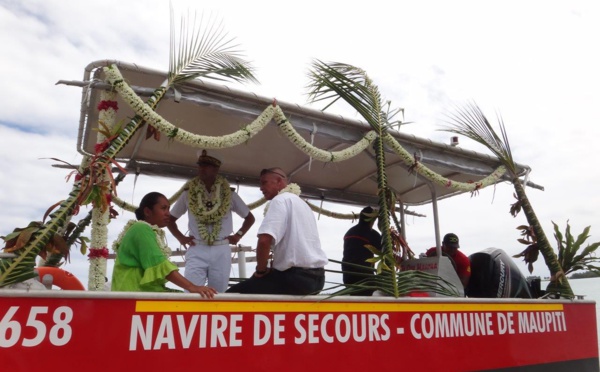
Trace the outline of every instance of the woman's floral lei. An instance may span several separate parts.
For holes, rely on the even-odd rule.
[[[287,192],[291,193],[295,195],[300,196],[301,192],[301,189],[299,185],[295,183],[291,183],[277,193],[279,194],[277,195]],[[262,215],[266,215],[270,203],[268,203],[265,207]]]
[[[161,250],[167,259],[171,256],[172,250],[168,247],[166,239],[165,233],[162,229],[155,225],[152,225],[142,220],[139,221],[135,220],[129,220],[116,240],[113,242],[112,249],[117,253],[123,238],[129,229],[134,224],[138,222],[144,223],[151,227],[155,233],[158,245]]]
[[[230,186],[226,179],[218,175],[209,192],[207,190],[203,182],[197,177],[192,180],[189,184],[188,192],[189,204],[188,208],[197,220],[200,236],[208,245],[212,245],[220,234],[222,221],[226,213],[230,210],[231,202],[231,191]],[[209,224],[212,228],[210,232],[208,228]]]

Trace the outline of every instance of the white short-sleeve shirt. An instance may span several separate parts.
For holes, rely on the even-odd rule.
[[[292,267],[311,268],[323,268],[328,262],[327,257],[321,246],[315,217],[311,209],[301,198],[294,194],[286,192],[278,195],[271,200],[266,214],[259,229],[257,234],[267,234],[274,238],[273,253],[273,269],[283,271]]]

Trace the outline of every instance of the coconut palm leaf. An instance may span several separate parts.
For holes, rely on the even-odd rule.
[[[218,80],[231,80],[240,82],[248,80],[256,82],[250,63],[242,58],[242,54],[234,43],[234,38],[228,37],[221,22],[217,24],[214,19],[209,19],[205,22],[202,16],[199,21],[195,14],[182,17],[179,32],[179,41],[176,41],[176,31],[173,12],[171,7],[170,49],[168,80],[169,87],[198,77],[206,77]]]
[[[448,127],[441,130],[453,133],[463,135],[487,147],[498,159],[504,165],[511,176],[518,202],[510,208],[513,216],[522,208],[528,222],[535,234],[537,241],[537,247],[542,255],[553,277],[547,290],[555,291],[566,297],[572,297],[573,293],[563,270],[557,257],[553,250],[526,194],[524,186],[519,178],[518,169],[512,154],[506,130],[502,118],[497,117],[501,135],[499,136],[479,107],[473,103],[469,103],[462,109],[458,109],[456,113],[448,115]]]
[[[378,196],[379,210],[378,227],[382,234],[382,247],[381,252],[376,252],[377,257],[368,261],[375,264],[377,275],[368,277],[359,283],[335,293],[335,295],[345,294],[366,289],[377,289],[388,295],[397,297],[405,295],[410,292],[426,288],[428,292],[442,291],[438,286],[445,281],[436,276],[429,276],[421,272],[396,272],[396,265],[391,234],[390,215],[393,211],[394,195],[388,188],[385,161],[385,153],[382,139],[390,125],[390,120],[402,110],[390,109],[390,102],[383,103],[379,89],[362,69],[348,64],[334,62],[326,63],[316,59],[312,64],[309,74],[309,100],[313,102],[329,101],[324,109],[341,100],[347,103],[356,110],[378,135],[373,144],[377,168]]]
[[[345,101],[359,113],[372,128],[376,130],[384,128],[386,123],[382,120],[382,109],[383,105],[378,87],[374,85],[364,70],[347,64],[339,63],[332,63],[328,64],[316,59],[312,64],[309,74],[310,83],[308,87],[309,91],[309,98],[312,102],[327,101],[332,101],[322,110],[325,110],[340,99]]]
[[[383,106],[380,91],[368,76],[364,70],[348,64],[334,62],[330,63],[315,60],[312,64],[309,74],[309,98],[312,102],[331,101],[325,109],[341,99],[355,109],[369,124],[378,135],[373,144],[377,169],[379,211],[378,226],[382,234],[382,249],[385,253],[377,266],[377,270],[394,270],[393,246],[390,231],[390,224],[389,217],[391,209],[388,196],[387,176],[385,170],[385,155],[382,138],[386,128],[385,116],[382,110]]]
[[[517,174],[517,167],[514,161],[505,127],[502,118],[498,115],[498,120],[501,136],[498,135],[487,118],[479,107],[475,103],[470,103],[462,110],[458,110],[454,113],[448,114],[448,117],[453,125],[442,130],[461,135],[471,139],[487,147],[515,177]]]
[[[344,288],[332,293],[330,297],[353,294],[366,290],[379,291],[389,296],[400,297],[407,296],[416,292],[425,293],[433,293],[449,297],[456,297],[460,295],[456,288],[449,282],[438,276],[430,274],[425,272],[413,270],[395,272],[395,280],[390,280],[390,271],[384,272],[384,275],[365,275],[365,278],[355,284],[343,285],[336,285],[327,289]],[[328,270],[328,272],[337,273],[344,273],[340,271]],[[341,264],[341,262],[331,259],[328,261]],[[399,283],[397,286],[393,285],[394,282]],[[352,272],[353,276],[358,273]]]

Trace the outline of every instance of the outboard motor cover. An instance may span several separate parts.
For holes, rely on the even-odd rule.
[[[485,298],[532,298],[528,283],[510,256],[501,249],[493,248],[489,248],[473,254],[469,256],[471,264],[471,275],[468,286],[465,291],[468,297]]]

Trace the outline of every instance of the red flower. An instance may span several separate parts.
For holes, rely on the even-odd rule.
[[[101,247],[103,248],[90,248],[90,250],[88,256],[90,258],[108,258],[109,252],[107,248],[105,247]]]
[[[118,111],[118,105],[117,101],[103,100],[101,101],[100,101],[97,107],[99,111],[106,110],[110,108],[112,108],[116,111]]]
[[[96,154],[100,154],[104,152],[109,146],[110,142],[107,140],[104,141],[100,143],[96,143],[94,146],[94,150]]]

